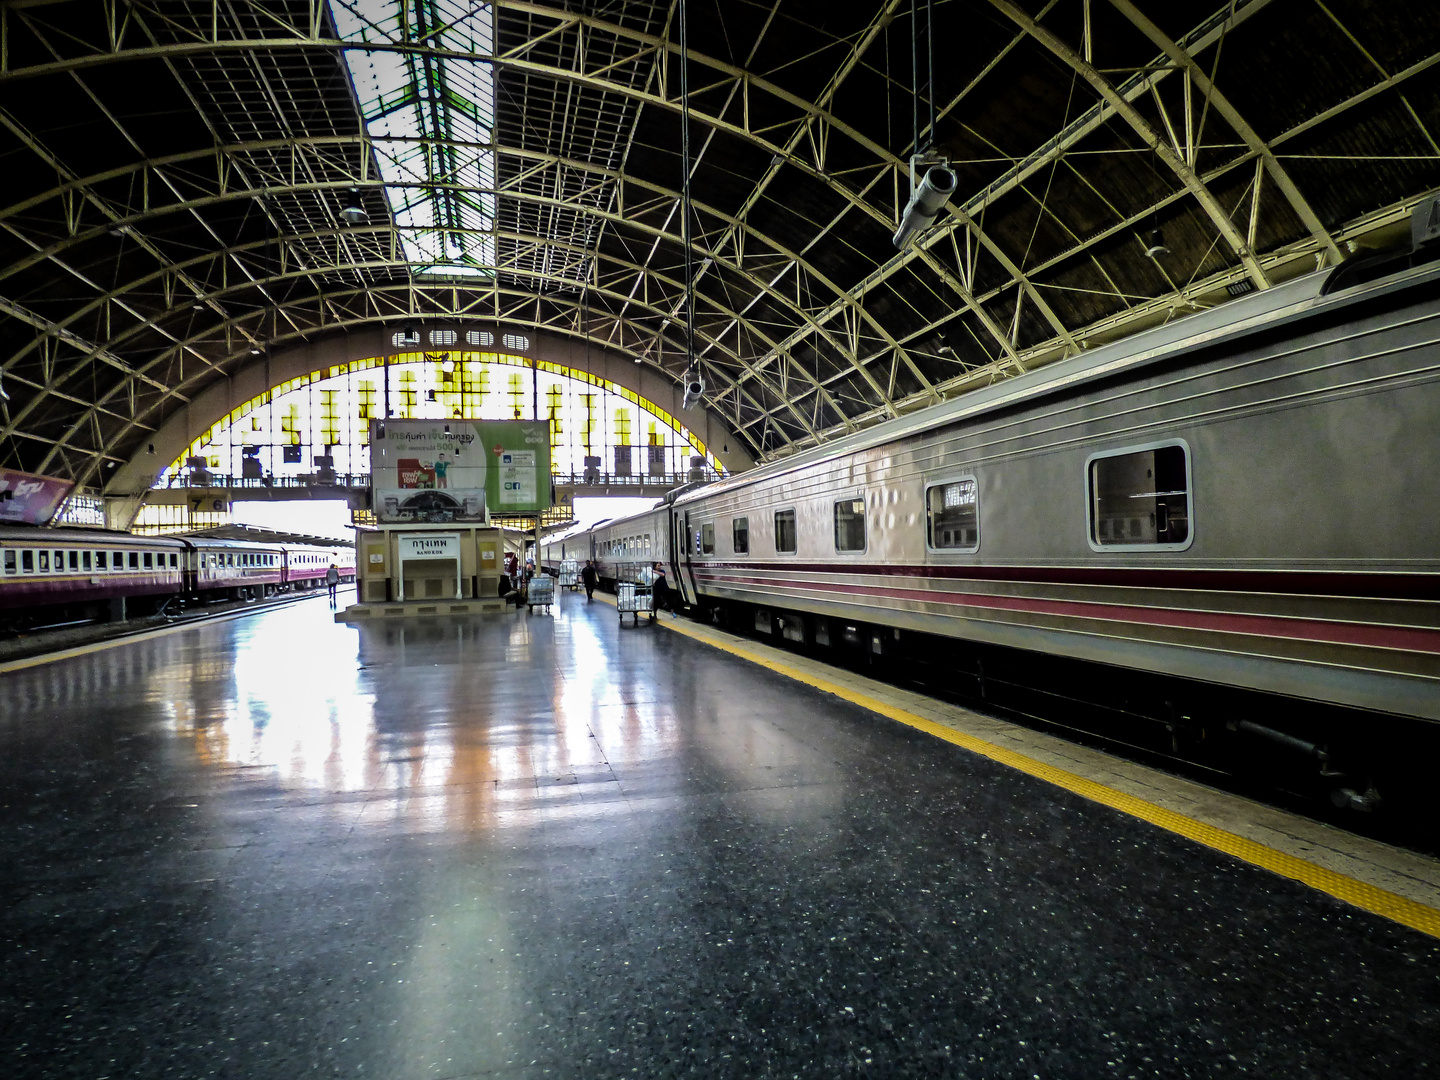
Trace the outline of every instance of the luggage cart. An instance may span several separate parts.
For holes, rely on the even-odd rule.
[[[538,573],[533,576],[528,584],[526,599],[527,608],[532,611],[536,606],[543,606],[549,609],[554,603],[554,579],[542,573]]]
[[[563,560],[560,566],[558,585],[563,588],[577,589],[581,585],[580,573],[577,560]]]
[[[619,582],[617,586],[617,597],[620,622],[623,626],[623,615],[630,612],[634,621],[634,625],[638,625],[638,615],[645,612],[652,623],[654,621],[653,590],[647,585],[641,585],[631,582]]]

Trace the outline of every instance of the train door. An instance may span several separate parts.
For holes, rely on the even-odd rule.
[[[689,540],[690,521],[688,511],[683,516],[672,509],[670,513],[671,525],[671,566],[675,581],[685,605],[693,606],[697,604],[697,593],[694,581],[691,547]]]

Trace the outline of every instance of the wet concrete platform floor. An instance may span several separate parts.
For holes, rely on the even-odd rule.
[[[736,1077],[1422,1076],[1440,1074],[1440,943],[918,733],[661,628],[619,628],[614,609],[566,595],[556,613],[346,628],[318,601],[0,676],[1,1059],[8,1077]]]

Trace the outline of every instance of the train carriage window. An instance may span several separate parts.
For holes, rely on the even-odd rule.
[[[858,497],[839,501],[834,504],[834,530],[836,551],[851,552],[864,551],[866,546],[865,517],[865,502]]]
[[[976,551],[979,545],[979,531],[977,482],[973,477],[956,480],[927,488],[927,539],[931,549],[957,551]]]
[[[81,552],[81,569],[84,571],[90,571],[92,568],[92,553],[88,550]]]
[[[701,526],[701,554],[708,555],[713,554],[715,549],[715,531],[713,523],[706,523]]]
[[[65,563],[64,552],[61,550],[54,550],[53,568],[55,572],[63,572],[65,568]]]
[[[1093,455],[1087,463],[1089,540],[1093,548],[1183,548],[1191,539],[1189,466],[1187,447],[1182,443],[1170,443]]]
[[[49,557],[49,552],[45,550],[38,551],[38,572],[48,572],[50,568]]]
[[[736,554],[749,554],[748,517],[739,517],[732,520],[732,537],[733,549]]]
[[[170,568],[178,568],[178,554],[173,552],[169,554],[168,563]]]
[[[33,552],[29,550],[26,550],[21,553],[22,557],[22,572],[34,572]]]
[[[18,567],[17,552],[12,549],[7,549],[4,553],[4,573],[11,574],[17,573]]]
[[[775,539],[775,549],[777,553],[795,553],[797,549],[797,537],[796,514],[794,508],[775,512],[774,517]]]
[[[129,569],[140,569],[139,553],[135,551],[129,552],[128,565]]]
[[[120,551],[114,551],[112,558],[112,568],[115,570],[120,570],[124,568],[124,553]]]
[[[146,569],[153,569],[153,553],[148,551],[143,553],[143,567]]]
[[[94,554],[94,566],[96,570],[107,570],[107,551],[96,551]]]
[[[67,558],[68,568],[72,571],[79,571],[79,554],[78,550],[72,549],[67,552]]]

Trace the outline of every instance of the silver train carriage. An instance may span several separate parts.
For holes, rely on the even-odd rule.
[[[868,650],[902,652],[906,633],[1025,651],[1426,722],[1440,720],[1440,307],[1440,267],[1423,257],[1404,255],[1300,278],[698,489],[679,493],[657,511],[597,525],[587,539],[605,580],[622,580],[646,560],[665,559],[686,604],[755,619],[757,628],[823,647],[861,636]],[[1325,757],[1324,748],[1252,723],[1262,733]]]

